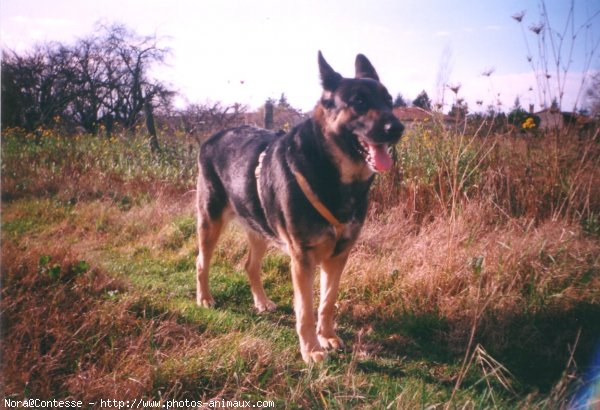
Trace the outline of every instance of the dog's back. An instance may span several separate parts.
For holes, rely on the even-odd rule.
[[[202,144],[198,159],[199,170],[198,187],[198,212],[205,212],[207,217],[211,220],[219,220],[228,207],[252,228],[264,231],[267,226],[258,195],[257,190],[257,182],[255,174],[258,164],[260,154],[280,136],[276,132],[249,126],[243,126],[216,133]]]

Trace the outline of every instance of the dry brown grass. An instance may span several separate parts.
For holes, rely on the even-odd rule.
[[[490,207],[486,209],[479,204],[472,204],[461,212],[453,226],[445,218],[439,218],[424,226],[416,226],[402,216],[402,210],[391,210],[375,217],[381,222],[367,224],[355,251],[350,258],[344,287],[355,290],[358,294],[380,295],[383,303],[381,316],[392,314],[399,308],[412,311],[433,311],[452,320],[472,317],[474,311],[484,304],[488,310],[499,312],[507,318],[531,304],[538,307],[552,303],[567,308],[582,300],[597,304],[600,300],[598,275],[585,276],[600,269],[600,259],[598,238],[584,233],[579,225],[562,220],[558,221],[547,220],[537,225],[528,218],[505,220]],[[363,310],[379,308],[370,303],[365,307],[351,302],[348,308]]]
[[[202,338],[192,327],[179,324],[174,316],[165,312],[149,318],[138,300],[125,298],[117,301],[113,296],[127,291],[127,284],[95,268],[88,270],[80,266],[81,261],[60,245],[34,246],[24,253],[4,242],[2,250],[2,300],[0,304],[3,315],[3,353],[2,368],[4,393],[21,397],[63,397],[67,394],[80,400],[91,401],[117,397],[151,397],[154,389],[155,366],[169,356],[176,356],[180,350],[203,344]],[[42,263],[40,258],[48,258],[48,264]],[[58,267],[52,274],[48,271],[53,267]]]
[[[578,339],[576,358],[585,363],[589,361],[600,336],[600,324],[594,319],[600,315],[600,243],[597,226],[600,209],[600,146],[595,139],[581,139],[572,134],[550,134],[534,137],[457,138],[448,142],[448,134],[419,130],[405,142],[404,182],[398,183],[400,176],[387,176],[374,188],[375,205],[345,275],[343,289],[349,289],[349,300],[340,302],[342,312],[356,322],[366,324],[374,322],[384,328],[391,318],[413,318],[419,326],[434,328],[426,337],[446,351],[465,355],[466,363],[472,363],[471,356],[482,348],[513,368],[520,378],[545,380],[540,384],[549,389],[550,379],[540,375],[547,371],[557,376],[570,359],[569,347]],[[390,352],[411,353],[402,338],[382,345]],[[411,162],[411,156],[416,154],[417,165]],[[393,199],[386,197],[391,192],[397,192]]]

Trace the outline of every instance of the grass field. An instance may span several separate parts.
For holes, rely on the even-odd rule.
[[[398,149],[399,167],[376,180],[368,220],[343,277],[338,304],[338,332],[347,346],[322,364],[307,367],[300,358],[295,331],[288,257],[273,248],[263,263],[266,292],[280,308],[274,313],[258,315],[252,311],[252,298],[243,268],[247,250],[240,228],[234,225],[225,233],[216,252],[211,277],[217,309],[206,309],[195,306],[195,221],[193,216],[196,144],[179,136],[164,137],[162,153],[152,155],[143,135],[118,134],[109,139],[93,136],[73,137],[49,130],[28,134],[18,130],[2,131],[2,367],[4,398],[72,398],[86,402],[104,399],[274,400],[277,408],[372,408],[376,409],[451,408],[585,408],[582,391],[592,392],[587,405],[600,401],[599,363],[592,360],[600,344],[600,142],[597,134],[580,139],[575,132],[487,136],[479,129],[446,130],[434,125],[408,131]]]

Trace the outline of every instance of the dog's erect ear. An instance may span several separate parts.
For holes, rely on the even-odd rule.
[[[356,56],[355,67],[355,78],[359,79],[360,78],[369,78],[374,80],[379,81],[379,78],[377,73],[373,66],[367,58],[363,54],[359,54]]]
[[[318,61],[322,85],[324,90],[330,91],[334,91],[337,87],[342,78],[340,74],[333,70],[331,66],[327,63],[322,54],[320,50],[318,53]]]

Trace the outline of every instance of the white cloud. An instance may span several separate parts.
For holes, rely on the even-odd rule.
[[[26,16],[19,15],[11,18],[14,23],[20,24],[35,25],[42,26],[46,28],[51,27],[66,27],[75,25],[75,22],[67,19],[61,18],[33,18]]]
[[[35,17],[20,14],[10,17],[5,17],[2,22],[2,29],[1,46],[16,51],[23,51],[29,49],[35,44],[48,41],[66,41],[72,39],[77,25],[76,21],[65,18]]]

